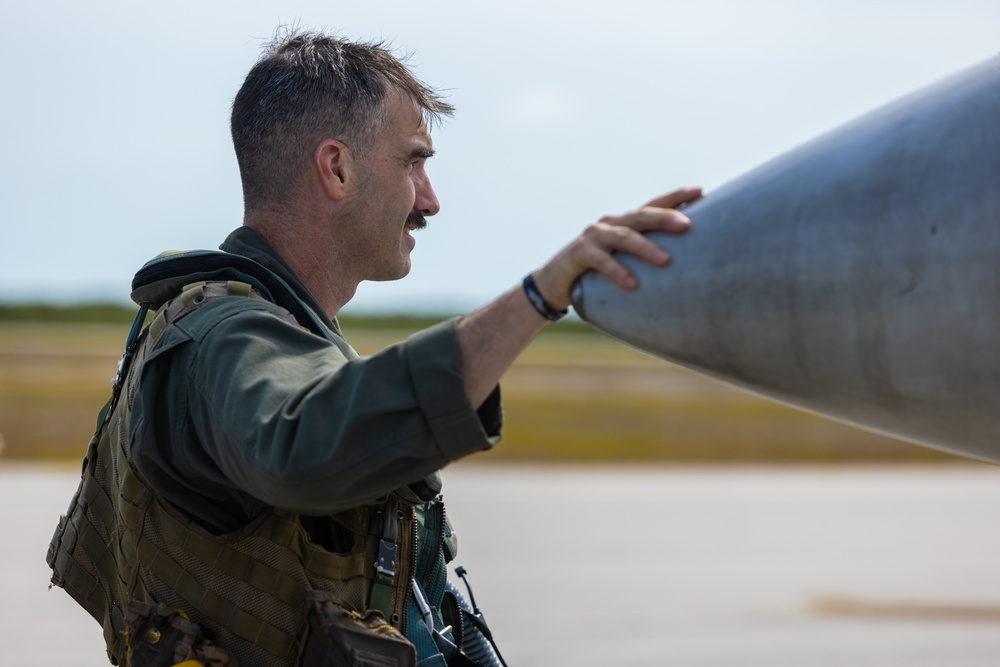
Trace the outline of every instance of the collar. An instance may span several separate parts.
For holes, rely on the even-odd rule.
[[[233,231],[219,247],[222,251],[244,256],[257,262],[280,277],[292,288],[296,295],[303,303],[317,314],[324,324],[338,334],[342,335],[338,323],[329,317],[294,271],[257,231],[247,226],[242,226]]]

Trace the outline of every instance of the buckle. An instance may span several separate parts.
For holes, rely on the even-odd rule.
[[[383,538],[380,541],[378,558],[375,563],[376,572],[380,575],[384,575],[393,578],[396,574],[395,566],[396,562],[397,545],[393,542]]]

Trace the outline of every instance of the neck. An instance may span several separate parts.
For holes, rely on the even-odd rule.
[[[361,280],[350,275],[348,262],[338,260],[337,244],[331,242],[329,227],[316,217],[290,211],[275,213],[263,211],[245,215],[244,224],[258,232],[291,268],[332,320],[342,308],[352,299]]]

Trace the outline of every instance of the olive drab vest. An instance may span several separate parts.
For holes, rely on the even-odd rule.
[[[229,296],[270,300],[284,307],[289,298],[275,299],[273,292],[289,288],[272,274],[266,281],[239,268],[222,273],[251,280],[203,280],[185,283],[177,296],[177,278],[162,272],[154,275],[153,287],[136,290],[132,296],[142,307],[131,332],[111,399],[102,411],[84,462],[81,482],[67,512],[60,520],[47,555],[54,585],[61,586],[103,626],[109,657],[114,664],[126,664],[125,620],[130,600],[165,604],[184,613],[245,667],[295,665],[308,622],[305,600],[318,591],[349,610],[378,609],[399,630],[405,631],[407,597],[416,561],[416,526],[414,506],[404,502],[361,506],[332,516],[354,539],[348,553],[333,553],[313,543],[297,515],[273,508],[236,532],[215,536],[152,493],[133,468],[129,444],[130,414],[144,358],[153,351],[168,326],[212,299]],[[210,262],[229,268],[234,260],[224,253],[204,252],[212,276],[220,274]],[[170,269],[186,278],[208,275],[183,267]],[[157,306],[154,318],[143,327],[148,308]],[[206,265],[205,257],[189,257],[199,268]],[[308,320],[288,314],[290,318],[312,329]]]

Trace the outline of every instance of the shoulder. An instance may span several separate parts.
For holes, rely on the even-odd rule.
[[[228,373],[246,369],[248,364],[260,365],[260,361],[286,359],[277,366],[287,366],[292,359],[318,358],[339,364],[357,355],[345,341],[340,342],[332,331],[329,339],[319,336],[302,326],[287,310],[268,300],[238,296],[225,296],[209,300],[166,327],[161,339],[146,361],[159,364],[167,360],[179,377],[190,378],[208,373]]]
[[[199,307],[172,325],[178,331],[188,338],[199,342],[223,330],[264,327],[308,333],[286,309],[268,300],[238,296],[228,296],[214,299]],[[318,339],[316,335],[308,334]]]

